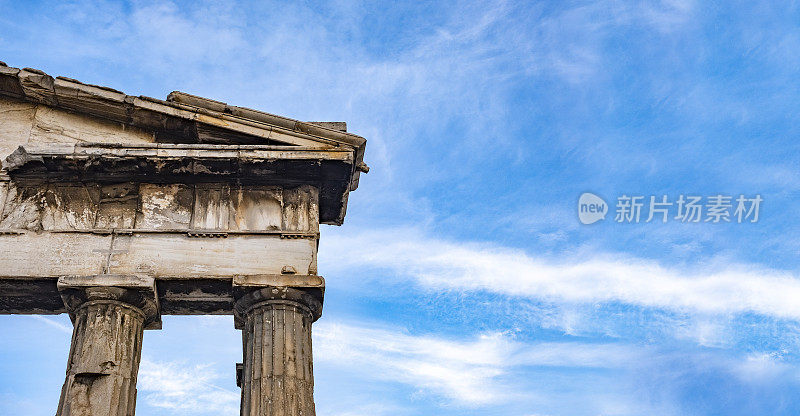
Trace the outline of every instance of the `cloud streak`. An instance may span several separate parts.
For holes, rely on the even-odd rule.
[[[659,308],[681,312],[709,314],[729,314],[754,313],[772,317],[796,320],[800,318],[800,281],[794,274],[749,264],[700,264],[693,267],[666,267],[654,261],[630,256],[597,253],[569,254],[557,257],[536,257],[524,251],[488,243],[464,243],[431,238],[414,229],[391,229],[357,234],[329,236],[321,248],[320,261],[328,264],[328,259],[338,259],[333,265],[324,264],[326,268],[356,268],[389,271],[391,278],[409,280],[426,289],[436,290],[483,291],[511,296],[558,302],[579,303],[616,302],[650,308]],[[368,250],[343,251],[346,247],[369,247]]]
[[[155,361],[144,357],[140,365],[138,380],[139,398],[147,405],[165,410],[170,414],[228,414],[233,415],[238,413],[240,394],[218,386],[212,382],[220,377],[212,371],[208,365],[188,365],[184,363],[171,361]]]
[[[487,333],[465,340],[449,339],[436,336],[412,335],[397,328],[374,327],[344,323],[320,322],[315,329],[315,355],[318,362],[332,363],[338,366],[361,369],[363,377],[385,381],[400,382],[425,392],[442,396],[454,403],[469,406],[479,406],[506,402],[526,395],[511,380],[513,374],[523,367],[621,368],[638,359],[644,349],[624,345],[595,343],[544,342],[534,344],[518,342],[508,333]]]
[[[30,315],[30,318],[34,319],[43,323],[60,331],[67,334],[72,334],[73,328],[48,317],[40,315]]]
[[[339,379],[357,378],[365,383],[399,383],[413,388],[412,398],[428,395],[444,399],[443,408],[455,406],[465,412],[505,408],[504,414],[537,411],[547,414],[607,414],[630,415],[646,414],[685,415],[696,405],[706,406],[715,401],[715,395],[728,394],[728,390],[761,391],[775,401],[748,404],[747,395],[730,399],[733,404],[725,414],[772,414],[782,406],[774,404],[793,396],[800,379],[796,363],[782,356],[787,352],[722,353],[718,350],[703,348],[676,349],[634,344],[594,342],[578,339],[566,342],[522,342],[510,333],[486,333],[456,338],[433,334],[414,334],[398,326],[376,326],[361,322],[322,322],[315,326],[315,360]]]

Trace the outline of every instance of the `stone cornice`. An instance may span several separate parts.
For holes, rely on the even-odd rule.
[[[172,92],[166,101],[143,96],[131,96],[111,88],[83,83],[67,77],[53,77],[37,69],[8,67],[0,61],[0,96],[39,104],[93,117],[112,121],[135,127],[153,134],[157,142],[191,144],[206,143],[228,145],[288,145],[319,150],[328,149],[350,153],[349,171],[340,188],[346,189],[339,200],[342,206],[337,217],[327,220],[331,224],[341,224],[346,210],[347,193],[358,187],[360,173],[370,170],[363,161],[366,141],[363,137],[332,128],[340,125],[335,123],[310,123],[216,101],[180,92]]]
[[[366,141],[363,137],[325,127],[323,123],[314,124],[242,107],[228,105],[221,102],[176,91],[170,94],[166,101],[144,96],[130,96],[112,88],[88,84],[66,77],[53,77],[40,70],[29,68],[17,69],[0,63],[0,95],[12,97],[124,123],[147,129],[160,127],[152,123],[172,118],[195,122],[290,144],[303,145],[322,143],[359,148],[365,146]],[[161,133],[186,134],[179,125],[173,128],[161,124]],[[167,118],[147,119],[161,114]],[[258,133],[248,127],[263,131]],[[269,132],[275,133],[271,138]]]
[[[20,147],[3,162],[3,167],[13,179],[20,181],[47,180],[51,181],[118,182],[134,181],[160,183],[189,183],[223,181],[254,185],[291,185],[310,184],[319,187],[320,223],[340,225],[345,217],[349,178],[352,171],[353,153],[336,148],[287,146],[174,144],[116,145],[79,143],[75,144],[28,144]]]

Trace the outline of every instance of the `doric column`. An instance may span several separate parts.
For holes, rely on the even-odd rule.
[[[244,357],[241,381],[242,393],[241,416],[264,416],[283,415],[314,416],[312,351],[311,346],[311,324],[320,317],[322,302],[302,289],[269,287],[250,291],[238,298],[235,307],[237,326],[243,330]]]
[[[153,280],[119,276],[94,276],[87,277],[59,279],[58,286],[74,326],[65,382],[63,386],[57,416],[133,416],[135,411],[136,383],[141,354],[143,329],[159,328],[160,324]]]

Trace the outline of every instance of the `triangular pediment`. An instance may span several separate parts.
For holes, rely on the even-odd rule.
[[[0,104],[33,107],[30,135],[20,134],[18,150],[9,148],[2,158],[8,156],[0,173],[15,175],[19,178],[72,178],[79,180],[135,179],[143,174],[151,179],[170,174],[172,178],[190,175],[193,179],[314,183],[321,187],[321,221],[340,225],[344,217],[348,192],[357,188],[360,173],[369,170],[363,162],[366,139],[347,132],[345,123],[329,122],[305,122],[176,91],[163,100],[142,96],[132,96],[111,88],[88,84],[67,77],[53,77],[37,69],[9,67],[0,61]],[[81,131],[68,131],[70,126],[81,126]],[[170,168],[172,161],[181,165]]]
[[[52,77],[39,70],[28,68],[21,69],[9,67],[0,62],[0,95],[37,103],[85,115],[122,123],[154,132],[158,142],[188,143],[243,144],[353,147],[357,149],[364,146],[365,138],[341,130],[345,123],[327,122],[305,122],[260,111],[231,105],[214,100],[176,91],[172,93],[164,100],[143,96],[131,96],[111,88],[88,84],[66,77]]]

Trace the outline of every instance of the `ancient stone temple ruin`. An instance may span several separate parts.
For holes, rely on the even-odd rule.
[[[4,158],[0,184],[0,314],[69,314],[74,326],[65,379],[57,412],[61,416],[134,415],[137,377],[144,330],[161,328],[161,315],[233,314],[236,327],[242,330],[243,362],[237,366],[237,378],[242,389],[241,415],[314,415],[311,326],[321,315],[325,282],[316,268],[320,224],[343,224],[349,192],[357,189],[360,173],[368,170],[363,161],[366,139],[346,132],[345,123],[303,122],[178,92],[170,93],[166,101],[124,93],[62,77],[53,78],[38,70],[12,68],[0,63],[0,154]]]

